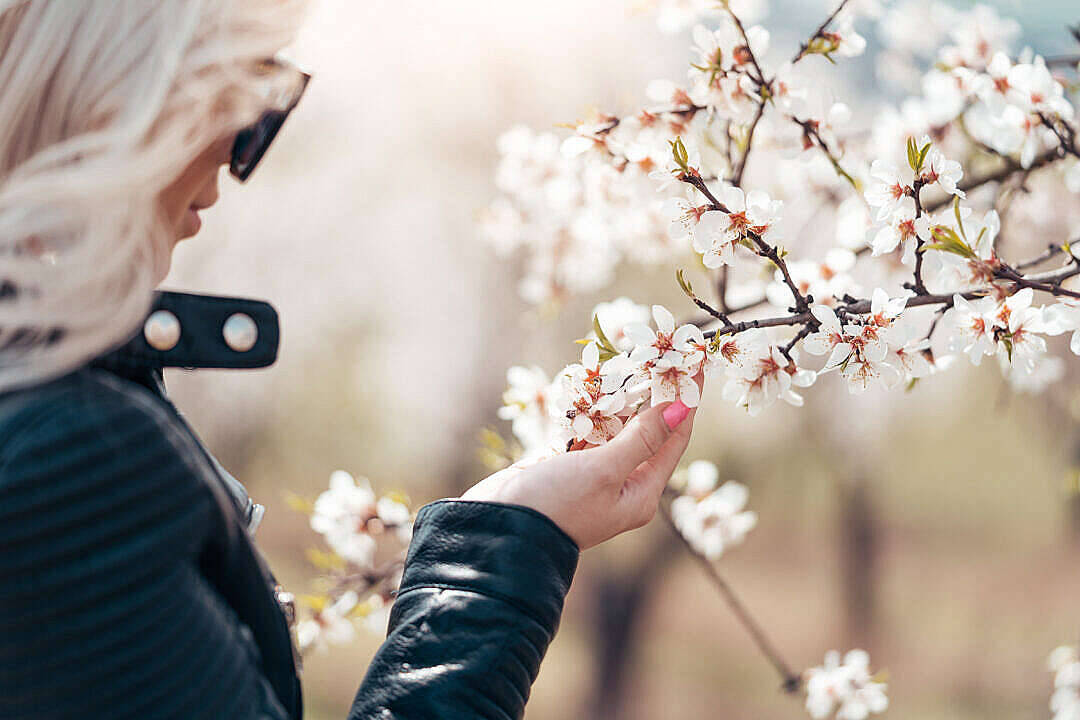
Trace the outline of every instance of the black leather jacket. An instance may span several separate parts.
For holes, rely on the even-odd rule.
[[[155,306],[175,313],[182,327],[181,341],[169,351],[153,350],[140,334],[123,348],[64,378],[0,396],[0,719],[179,718],[296,719],[302,716],[301,693],[290,630],[275,596],[274,581],[247,532],[258,511],[242,487],[217,464],[163,393],[162,367],[260,367],[274,362],[278,336],[276,314],[268,304],[245,300],[162,293]],[[355,698],[349,718],[520,718],[543,656],[555,632],[579,554],[576,545],[544,515],[516,506],[441,500],[420,510],[387,638],[371,664]],[[224,320],[238,311],[256,320],[257,344],[246,353],[233,352],[221,338]]]

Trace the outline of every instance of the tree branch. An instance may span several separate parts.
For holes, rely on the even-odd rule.
[[[923,281],[922,274],[923,259],[925,254],[922,250],[925,243],[924,239],[916,233],[916,247],[915,251],[916,257],[914,272],[914,285],[912,289],[919,295],[927,295],[928,291]],[[924,183],[921,179],[916,179],[913,184],[911,193],[916,209],[915,219],[917,220],[923,216],[924,212],[921,199],[921,193]]]
[[[1056,296],[1080,298],[1080,293],[1060,287],[1060,283],[1069,278],[1080,275],[1080,263],[1073,263],[1061,270],[1030,276],[1022,276],[1004,264],[995,273],[995,277],[1015,284],[1019,287],[1029,287]],[[784,316],[731,323],[704,333],[706,338],[738,334],[754,328],[760,328],[804,325],[817,322],[808,311]],[[989,285],[978,289],[952,293],[917,295],[908,299],[906,308],[950,304],[956,294],[969,300],[984,296],[993,290]],[[840,304],[837,308],[837,314],[864,315],[871,311],[871,300],[856,300]]]
[[[1037,157],[1027,169],[1009,158],[1003,168],[967,179],[958,184],[959,189],[968,192],[992,182],[1001,182],[1011,177],[1014,173],[1038,169],[1061,159],[1058,149],[1054,148]],[[929,214],[936,212],[952,203],[953,195],[948,195],[943,198],[932,203],[924,204],[924,211]]]
[[[849,0],[842,0],[830,15],[821,23],[808,40],[802,43],[800,49],[793,59],[792,64],[798,63],[804,57],[808,54],[809,48],[813,41],[820,37],[822,37],[828,26],[832,23],[847,4]]]
[[[858,183],[850,173],[846,171],[840,163],[839,158],[835,155],[821,136],[816,122],[809,120],[801,120],[793,115],[788,115],[791,120],[802,128],[806,137],[812,144],[817,146],[830,162],[837,174],[844,178],[857,192],[859,188]]]
[[[748,632],[758,648],[781,677],[783,691],[790,694],[798,693],[802,683],[800,676],[794,673],[781,656],[760,626],[749,613],[746,607],[719,573],[713,563],[694,549],[676,526],[670,514],[670,509],[662,504],[660,512],[671,529],[679,539],[685,548],[695,559],[716,587],[738,620]],[[670,497],[671,493],[665,489],[665,493]]]
[[[739,164],[732,177],[731,184],[737,187],[741,186],[743,176],[752,147],[754,134],[760,120],[764,112],[765,102],[763,99],[757,109],[748,131],[745,148],[740,159]]]
[[[745,29],[741,21],[731,8],[729,3],[725,2],[724,6],[739,32],[745,45],[749,59],[753,67],[756,71],[758,77],[750,76],[757,83],[759,87],[766,84],[763,72],[755,56]]]
[[[757,247],[756,254],[769,259],[780,271],[786,284],[791,292],[795,300],[795,310],[799,312],[808,311],[810,301],[800,291],[792,279],[785,260],[781,257],[776,247],[769,245],[758,234],[748,230],[744,235]],[[698,175],[687,174],[682,177],[683,181],[697,188],[706,198],[709,202],[712,210],[731,214],[730,210],[713,195],[702,178]]]

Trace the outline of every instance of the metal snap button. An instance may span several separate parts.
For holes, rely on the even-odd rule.
[[[173,349],[178,343],[181,336],[181,325],[176,315],[167,310],[159,310],[152,313],[147,319],[144,325],[144,336],[148,344],[155,349],[161,351],[167,351]]]
[[[258,329],[254,320],[248,315],[244,313],[235,313],[228,318],[223,327],[223,334],[226,344],[233,350],[240,353],[249,352],[255,345],[258,338]]]

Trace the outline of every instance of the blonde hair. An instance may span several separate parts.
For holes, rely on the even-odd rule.
[[[268,75],[264,61],[291,42],[306,0],[0,0],[0,392],[67,373],[128,339],[138,328],[151,302],[154,287],[167,268],[173,242],[160,214],[156,198],[204,148],[258,118],[278,78]]]

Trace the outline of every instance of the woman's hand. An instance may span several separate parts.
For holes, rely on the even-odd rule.
[[[695,411],[677,402],[648,409],[633,418],[618,435],[605,445],[559,455],[527,465],[515,464],[490,476],[468,490],[460,499],[517,504],[537,510],[552,520],[584,550],[623,532],[643,526],[655,516],[663,490],[689,443]]]

